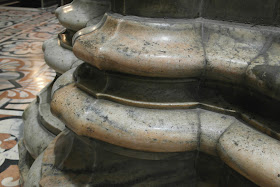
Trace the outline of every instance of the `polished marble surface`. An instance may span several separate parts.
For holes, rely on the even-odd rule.
[[[54,14],[52,13],[54,9],[43,10],[35,9],[33,11],[29,9],[12,9],[0,7],[0,187],[5,186],[20,186],[19,182],[18,159],[18,142],[22,137],[22,132],[23,124],[21,115],[30,102],[36,98],[36,94],[50,82],[56,75],[54,71],[45,64],[42,49],[43,41],[55,36],[64,29],[56,19]]]

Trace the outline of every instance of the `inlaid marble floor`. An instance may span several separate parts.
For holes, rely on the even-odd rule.
[[[42,49],[43,41],[56,35],[63,30],[63,27],[60,25],[52,12],[54,8],[46,10],[15,9],[0,7],[0,187],[5,186],[13,187],[20,186],[19,181],[18,159],[19,159],[17,142],[22,136],[22,130],[23,126],[22,117],[23,110],[27,107],[29,103],[35,99],[37,93],[54,78],[55,72],[46,65],[44,61]]]

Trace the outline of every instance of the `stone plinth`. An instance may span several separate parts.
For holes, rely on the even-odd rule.
[[[265,3],[247,1],[240,7],[241,0],[234,0],[232,7],[227,4],[177,0],[173,1],[124,1],[120,0],[104,1],[90,1],[76,0],[71,4],[60,8],[55,12],[60,22],[67,29],[57,37],[45,42],[43,47],[46,63],[57,71],[59,77],[44,90],[24,113],[25,129],[21,155],[22,176],[26,186],[192,186],[280,186],[280,134],[278,108],[280,106],[279,55],[280,30],[277,26],[278,8],[272,16],[269,11],[277,4],[268,3],[262,12],[257,9],[250,12],[248,6],[258,7]],[[31,167],[29,161],[30,154],[35,160]],[[225,16],[221,20],[221,11],[226,8]],[[233,11],[236,7],[240,8],[238,13]],[[243,19],[246,14],[248,19]]]

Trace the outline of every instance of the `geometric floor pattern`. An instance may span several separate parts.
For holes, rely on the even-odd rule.
[[[53,13],[54,8],[50,8],[46,10],[36,9],[12,8],[8,8],[0,7],[0,187],[13,187],[20,186],[19,182],[18,155],[18,140],[21,139],[23,126],[22,117],[22,113],[29,103],[33,101],[40,90],[46,86],[49,82],[53,80],[56,73],[45,64],[42,49],[42,45],[45,40],[53,37],[64,29],[58,22]]]

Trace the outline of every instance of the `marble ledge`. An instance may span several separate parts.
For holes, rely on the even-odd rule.
[[[221,159],[232,168],[240,173],[255,183],[261,186],[280,186],[280,161],[279,163],[280,155],[280,142],[268,136],[249,127],[240,124],[236,124],[229,127],[224,133],[219,140],[218,153]]]
[[[24,125],[24,133],[23,137],[25,146],[30,155],[35,159],[36,158],[41,154],[48,145],[55,137],[55,135],[53,134],[45,128],[43,126],[39,121],[38,118],[38,105],[35,99],[35,101],[31,103],[25,111],[23,115]],[[36,136],[33,135],[36,134]]]
[[[280,30],[267,27],[251,27],[251,25],[241,24],[237,24],[199,19],[180,20],[168,19],[161,19],[157,18],[151,19],[132,16],[123,16],[116,14],[106,13],[100,24],[91,27],[93,28],[88,27],[75,34],[73,38],[73,52],[77,57],[101,70],[105,70],[151,77],[190,78],[203,78],[211,80],[240,85],[254,89],[267,95],[275,99],[280,99],[279,81],[277,81],[280,66],[279,61],[280,55],[276,52],[280,50]]]
[[[57,135],[65,128],[65,125],[56,117],[51,113],[50,109],[51,95],[51,91],[53,84],[53,82],[47,85],[38,95],[35,101],[33,101],[23,113],[24,129],[24,135],[23,140],[26,148],[33,158],[37,158],[39,154],[41,154],[48,145],[54,138]],[[34,136],[35,133],[38,136]]]
[[[52,133],[56,135],[60,133],[65,127],[65,126],[57,117],[53,116],[50,110],[51,96],[51,92],[53,85],[56,80],[48,84],[37,96],[38,106],[38,119],[45,128]]]
[[[140,151],[165,153],[172,152],[191,152],[197,150],[212,155],[221,157],[223,161],[249,179],[260,185],[269,184],[279,185],[280,181],[277,173],[280,168],[280,142],[250,127],[231,116],[226,115],[200,109],[174,110],[164,110],[137,108],[123,105],[100,99],[97,100],[76,88],[71,84],[56,91],[53,96],[53,100],[51,106],[53,113],[57,116],[74,132],[79,136],[89,137],[109,143],[118,146]],[[253,169],[260,166],[261,170]],[[252,148],[257,151],[251,151]]]
[[[224,131],[229,126],[235,123],[242,123],[233,117],[226,115],[200,109],[173,109],[169,110],[151,109],[128,106],[113,102],[101,99],[96,99],[79,89],[73,84],[68,84],[54,92],[51,105],[51,109],[55,116],[59,116],[62,121],[71,129],[79,135],[98,139],[116,145],[138,150],[157,152],[175,152],[196,150],[198,143],[201,147],[205,147],[205,152],[216,155],[215,151],[216,143],[220,136]]]

